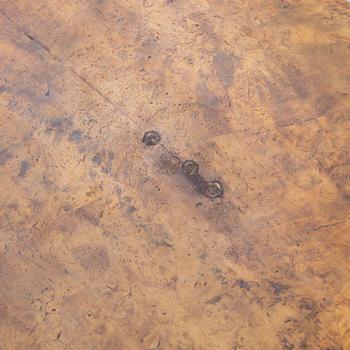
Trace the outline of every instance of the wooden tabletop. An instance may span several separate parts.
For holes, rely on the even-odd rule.
[[[0,0],[0,350],[101,350],[298,350],[350,350],[350,3],[343,0],[19,0]],[[186,159],[199,167],[193,174],[183,169]],[[221,186],[217,198],[208,186],[214,181]],[[158,136],[145,143],[144,133],[154,131]]]

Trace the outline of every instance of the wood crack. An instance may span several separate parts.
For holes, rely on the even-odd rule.
[[[338,225],[342,224],[346,221],[341,221],[339,222],[332,223],[330,224],[326,224],[315,227],[312,228],[313,231],[317,231],[324,228],[332,227]]]

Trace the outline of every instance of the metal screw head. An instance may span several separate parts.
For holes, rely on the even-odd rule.
[[[223,196],[224,192],[224,190],[222,184],[218,181],[214,180],[209,182],[208,183],[204,193],[208,198],[217,198]]]
[[[199,171],[199,167],[198,163],[195,162],[191,160],[187,160],[183,162],[182,163],[181,167],[183,173],[188,176],[192,176],[197,175]]]
[[[158,132],[154,131],[147,131],[144,135],[142,139],[142,142],[147,146],[153,146],[160,142],[161,138],[160,134]]]

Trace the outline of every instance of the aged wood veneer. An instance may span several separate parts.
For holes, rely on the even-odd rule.
[[[0,0],[0,348],[5,350],[50,349],[100,349],[233,350],[350,349],[350,29],[350,2],[333,0],[258,1],[244,0],[68,0]],[[179,172],[175,155],[198,162],[203,179],[216,179],[224,185],[225,196],[212,200],[205,197]],[[147,147],[141,140],[146,130],[158,130],[164,147]]]

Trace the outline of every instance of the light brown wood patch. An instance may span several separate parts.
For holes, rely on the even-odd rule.
[[[140,350],[147,349],[178,350],[331,350],[350,349],[350,3],[344,0],[186,0],[0,0],[0,350],[73,349]],[[179,173],[175,155],[198,162],[203,179],[218,179],[226,190],[223,198],[211,200],[203,196]],[[146,130],[159,131],[163,146],[146,147],[141,141]]]

